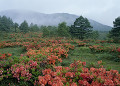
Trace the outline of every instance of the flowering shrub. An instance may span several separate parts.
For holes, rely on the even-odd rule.
[[[85,43],[79,43],[78,45],[79,47],[84,46],[87,44]]]
[[[10,56],[13,54],[6,53],[0,54],[0,83],[8,80],[9,85],[12,85],[14,82],[21,86],[31,85],[32,86],[39,86],[37,85],[44,86],[119,86],[120,84],[120,74],[115,70],[110,70],[103,68],[102,63],[102,61],[98,61],[98,63],[94,67],[91,63],[91,65],[87,67],[86,62],[76,61],[69,66],[69,67],[57,66],[55,65],[59,65],[63,60],[63,59],[68,58],[69,60],[68,55],[69,51],[74,49],[76,45],[79,46],[89,47],[93,52],[101,52],[115,53],[115,55],[119,57],[120,55],[120,49],[116,46],[113,45],[109,46],[95,45],[91,45],[90,42],[95,43],[93,42],[100,43],[107,43],[107,41],[103,41],[97,40],[99,41],[89,40],[82,40],[84,41],[76,40],[71,40],[59,38],[45,39],[41,38],[41,34],[37,33],[30,33],[22,34],[24,33],[19,33],[17,34],[11,34],[9,37],[13,40],[3,41],[0,44],[0,48],[11,47],[21,47],[23,51],[21,52],[21,56]],[[75,46],[73,45],[71,44],[75,44]]]
[[[120,49],[119,47],[116,51],[118,52],[116,54],[115,52],[116,59],[114,59],[118,62],[120,62]]]
[[[60,58],[67,58],[68,57],[68,53],[69,49],[74,49],[74,46],[70,45],[69,43],[61,44],[58,43],[62,43],[58,41],[55,41],[57,43],[59,44],[57,44],[55,44],[54,45],[54,40],[53,42],[52,40],[53,44],[52,43],[50,47],[42,47],[44,48],[40,47],[42,48],[38,50],[29,49],[27,53],[26,53],[29,58],[34,57],[34,58],[38,57],[36,56],[40,54],[42,55],[45,55],[47,58],[48,63],[51,64],[55,65],[55,63],[60,62],[62,62],[62,59]]]
[[[117,86],[115,85],[119,86],[120,84],[120,75],[117,70],[113,70],[107,71],[102,67],[98,68],[94,68],[92,67],[89,69],[85,67],[85,63],[80,61],[76,61],[69,66],[70,67],[55,66],[55,71],[50,70],[52,69],[47,69],[43,70],[43,75],[45,76],[38,76],[38,84],[44,86],[46,85],[55,86],[53,85],[58,86],[62,86],[66,85],[73,86]],[[97,62],[100,64],[101,62],[102,61]]]
[[[29,70],[30,66],[29,65],[15,64],[13,65],[12,65],[11,69],[13,76],[14,77],[18,79],[18,82],[21,78],[21,80],[25,80],[26,81],[30,80],[30,79],[32,75],[30,72],[29,74]]]
[[[7,53],[1,54],[0,52],[0,60],[5,59],[11,56],[13,55],[9,53]]]
[[[120,54],[120,48],[119,48],[117,50]]]
[[[0,74],[1,76],[4,70],[3,68],[0,68]]]
[[[116,52],[117,46],[112,45],[108,46],[95,45],[90,46],[88,47],[90,48],[92,52],[107,52],[111,53],[112,52]]]
[[[0,44],[0,48],[3,48],[4,46],[4,42],[1,42]]]

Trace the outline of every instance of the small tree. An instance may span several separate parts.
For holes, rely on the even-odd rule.
[[[0,18],[0,30],[2,31],[9,32],[12,27],[13,29],[13,24],[14,24],[12,20],[13,19],[8,18],[5,16],[1,17]]]
[[[97,31],[92,31],[92,32],[89,36],[88,34],[89,37],[88,38],[94,39],[98,39],[99,37],[99,32]]]
[[[18,23],[14,23],[15,33],[16,31],[16,30],[18,27],[19,26]]]
[[[58,36],[65,37],[69,37],[70,36],[69,31],[69,29],[67,25],[66,26],[66,22],[63,22],[59,24],[58,27]]]
[[[31,23],[30,26],[30,28],[29,28],[31,32],[34,32],[39,31],[39,28],[37,24],[35,24]]]
[[[57,32],[57,27],[55,26],[49,26],[47,27],[49,31],[49,36],[52,37],[56,37],[58,35]]]
[[[50,36],[50,32],[46,26],[45,26],[42,31],[43,33],[43,37],[49,37]]]
[[[21,32],[26,32],[24,33],[28,32],[29,29],[28,24],[25,20],[24,23],[23,21],[19,27],[20,31],[21,29]]]
[[[120,17],[119,17],[114,20],[116,21],[113,21],[113,25],[114,25],[112,29],[109,33],[109,37],[112,38],[117,41],[118,40],[120,40]]]
[[[91,29],[92,27],[90,24],[90,23],[87,18],[85,18],[81,16],[75,20],[74,25],[71,25],[70,29],[71,35],[76,36],[74,37],[78,37],[78,38],[83,40],[87,34],[91,32],[93,30]]]

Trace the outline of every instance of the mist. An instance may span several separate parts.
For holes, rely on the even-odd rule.
[[[119,0],[102,0],[98,1],[94,0],[0,0],[0,11],[8,10],[10,9],[14,9],[19,10],[17,9],[24,10],[30,10],[42,13],[50,14],[53,13],[67,13],[74,14],[79,16],[82,15],[90,19],[96,20],[97,21],[101,23],[106,25],[113,26],[113,22],[115,18],[117,18],[120,14],[120,10],[119,12],[120,6],[119,4],[120,2]]]

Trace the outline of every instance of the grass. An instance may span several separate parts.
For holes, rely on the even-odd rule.
[[[25,52],[23,52],[21,47],[16,47],[12,48],[8,47],[9,48],[2,48],[0,49],[0,53],[11,53],[13,57],[14,56],[19,56],[24,53]]]
[[[67,58],[62,60],[64,61],[60,64],[63,66],[69,66],[72,62],[73,64],[74,60],[78,60],[85,61],[87,65],[87,66],[91,63],[97,63],[97,61],[102,60],[104,64],[102,65],[106,68],[110,67],[111,69],[118,70],[120,73],[120,62],[116,62],[111,60],[111,59],[108,58],[112,56],[108,53],[92,53],[88,47],[76,47],[75,49],[70,51],[68,56],[70,57]]]
[[[120,72],[120,62],[116,62],[112,60],[111,59],[112,55],[108,53],[104,52],[106,53],[92,53],[90,49],[88,48],[90,47],[84,47],[86,46],[82,47],[78,47],[75,43],[74,46],[75,44],[75,48],[74,50],[70,50],[69,53],[68,58],[63,59],[63,62],[58,64],[59,65],[65,66],[69,66],[70,64],[74,62],[74,60],[80,60],[86,62],[87,66],[88,65],[91,63],[97,63],[97,61],[102,60],[104,64],[105,67],[108,68],[106,67],[111,67],[112,69],[117,70]],[[19,56],[24,53],[21,47],[15,47],[11,48],[13,47],[7,47],[9,48],[4,48],[0,49],[0,53],[11,53],[13,57],[14,56]],[[108,44],[103,44],[106,46],[108,46]],[[95,44],[93,43],[92,43],[93,45]],[[116,45],[118,45],[117,43]]]

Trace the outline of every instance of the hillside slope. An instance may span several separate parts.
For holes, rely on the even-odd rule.
[[[30,24],[31,23],[37,24],[40,25],[47,25],[45,26],[52,25],[57,26],[58,24],[64,21],[68,24],[66,25],[70,25],[69,26],[73,24],[76,18],[80,17],[79,16],[71,14],[66,13],[62,13],[46,14],[32,11],[20,10],[7,10],[5,11],[0,12],[1,17],[2,16],[4,15],[8,17],[12,18],[13,21],[19,23],[19,24],[25,20]],[[91,19],[89,19],[90,22],[93,27],[93,30],[103,31],[107,31],[111,30],[112,27],[105,25],[102,24],[98,22]]]

